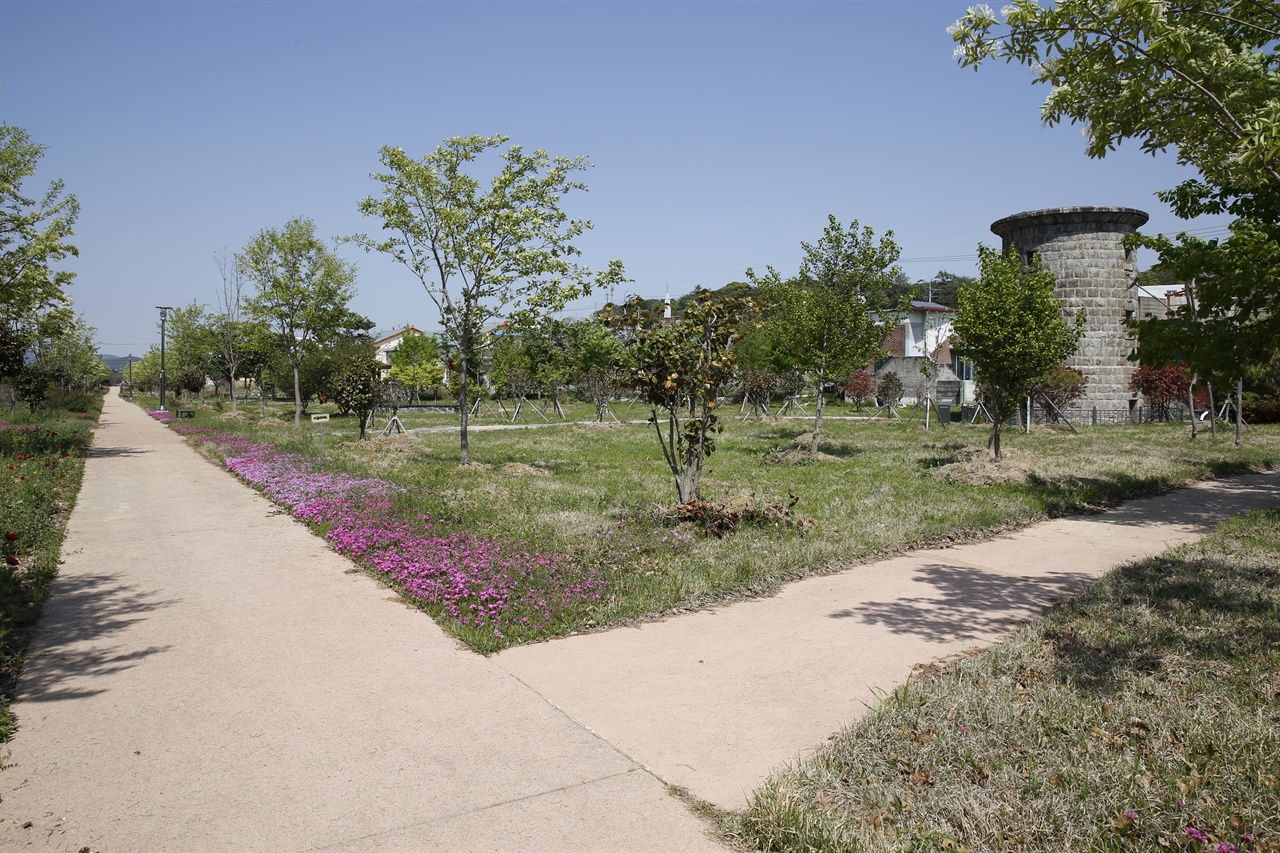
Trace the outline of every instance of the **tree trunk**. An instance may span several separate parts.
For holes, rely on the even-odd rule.
[[[815,424],[811,440],[810,452],[816,454],[820,445],[822,424],[825,406],[824,386],[825,382],[825,367],[819,369],[818,377],[816,411]]]
[[[1210,382],[1206,384],[1209,400],[1209,409],[1211,428],[1211,438],[1216,441],[1217,435],[1217,410],[1213,390],[1213,384]]]
[[[300,391],[300,383],[299,366],[296,362],[293,366],[293,380],[294,392],[295,414],[295,427],[300,427],[301,423],[301,415],[302,407]]]
[[[1192,380],[1189,384],[1188,391],[1188,400],[1191,423],[1191,438],[1194,442],[1197,437],[1197,429],[1196,414],[1194,400],[1194,388],[1195,380],[1194,376]]]
[[[468,361],[466,349],[469,344],[469,336],[464,335],[460,342],[459,353],[460,385],[459,398],[460,420],[460,465],[469,465],[469,444],[468,427],[469,423],[468,376]]]
[[[1236,387],[1236,402],[1235,406],[1236,410],[1235,429],[1235,446],[1240,447],[1242,440],[1243,415],[1242,412],[1242,388],[1243,384],[1242,379],[1238,379]]]
[[[230,393],[232,404],[233,412],[237,410],[236,383],[236,377],[233,369],[230,373]]]

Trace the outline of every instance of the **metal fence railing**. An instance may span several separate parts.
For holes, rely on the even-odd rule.
[[[1040,405],[1032,407],[1031,420],[1033,424],[1065,424],[1064,419],[1076,427],[1116,424],[1136,424],[1166,422],[1182,423],[1189,420],[1189,410],[1184,406],[1171,406],[1162,411],[1150,406],[1118,409],[1084,408],[1070,408],[1061,410],[1061,418],[1051,412],[1048,416]],[[976,414],[978,422],[988,420],[984,411],[973,405],[961,406],[962,420],[966,423],[973,422]],[[1023,406],[1005,422],[1012,426],[1026,426],[1026,407]]]

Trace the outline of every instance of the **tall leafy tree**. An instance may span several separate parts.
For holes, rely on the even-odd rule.
[[[614,261],[600,277],[574,261],[581,254],[573,242],[592,226],[589,221],[571,218],[561,205],[567,194],[587,188],[576,176],[590,166],[584,158],[553,157],[540,150],[529,152],[514,144],[497,154],[497,164],[485,158],[508,142],[507,136],[471,136],[450,138],[433,151],[416,160],[397,147],[384,147],[379,154],[383,170],[371,176],[381,185],[381,197],[368,197],[359,205],[362,213],[382,221],[383,237],[358,236],[354,239],[367,249],[386,253],[413,273],[438,309],[447,345],[455,352],[459,375],[468,376],[477,361],[486,325],[524,310],[535,314],[559,309],[571,299],[589,292],[594,283],[608,288],[623,280],[621,262]],[[469,463],[467,383],[461,383],[459,406],[461,417],[461,463]],[[471,172],[493,174],[486,189]]]
[[[206,377],[217,374],[217,366],[219,358],[219,341],[215,322],[206,307],[194,301],[187,306],[173,309],[169,314],[167,325],[169,343],[166,359],[167,372],[175,378],[173,385],[185,391],[193,388],[198,391],[204,387]]]
[[[976,67],[991,58],[1020,63],[1033,69],[1035,82],[1051,86],[1041,112],[1048,125],[1066,121],[1084,124],[1090,157],[1103,157],[1125,140],[1134,140],[1148,153],[1172,150],[1178,161],[1199,171],[1200,176],[1157,195],[1185,219],[1208,213],[1227,213],[1237,218],[1225,240],[1137,235],[1134,241],[1160,252],[1162,266],[1184,282],[1196,281],[1200,298],[1179,309],[1177,324],[1153,320],[1135,323],[1144,365],[1186,360],[1200,376],[1238,376],[1247,364],[1269,354],[1280,331],[1280,106],[1280,5],[1264,0],[1130,0],[1115,3],[1063,0],[1044,8],[1029,0],[1015,0],[998,16],[986,5],[975,6],[950,29],[961,64]]]
[[[211,319],[216,348],[215,371],[228,379],[233,412],[237,409],[236,382],[242,370],[251,366],[254,336],[261,331],[261,326],[255,329],[246,312],[246,279],[234,257],[229,257],[225,251],[215,252],[214,259],[222,282],[216,294],[216,313]]]
[[[768,333],[793,368],[815,375],[818,387],[815,423],[810,450],[816,452],[820,443],[827,382],[840,380],[876,359],[883,351],[883,342],[899,320],[894,291],[900,272],[896,265],[901,252],[889,231],[877,241],[873,230],[854,221],[845,229],[832,214],[817,244],[801,243],[804,256],[797,277],[784,281],[772,267],[759,279],[750,269],[747,276],[761,287],[761,297],[769,307]]]
[[[1276,90],[1280,64],[1275,45],[1280,36],[1280,6],[1258,0],[1132,0],[1104,4],[1091,0],[1062,0],[1044,8],[1032,0],[1013,0],[998,17],[988,5],[975,6],[950,29],[961,65],[976,67],[991,58],[1017,62],[1033,69],[1035,82],[1052,87],[1041,109],[1045,123],[1077,122],[1084,125],[1090,157],[1102,157],[1125,140],[1136,140],[1145,152],[1174,149],[1179,162],[1196,168],[1208,183],[1222,187],[1246,187],[1268,184],[1280,187],[1280,102]]]
[[[1074,328],[1063,321],[1060,302],[1054,293],[1054,275],[1041,267],[1038,255],[1027,266],[1014,248],[1004,254],[985,246],[979,246],[980,279],[972,286],[960,291],[952,348],[972,360],[982,383],[983,398],[993,422],[990,442],[996,459],[1001,458],[1000,434],[1003,421],[1013,414],[1034,383],[1058,367],[1076,348],[1084,327],[1084,311],[1077,314]]]
[[[0,123],[0,312],[11,325],[58,304],[65,296],[64,289],[74,279],[74,273],[56,267],[69,256],[78,256],[78,249],[69,242],[80,208],[74,195],[65,194],[62,180],[53,180],[39,197],[24,195],[24,183],[35,174],[46,147],[35,143],[24,129]]]
[[[354,294],[355,267],[338,258],[316,235],[314,222],[304,218],[293,218],[281,229],[267,228],[258,233],[235,259],[244,276],[256,285],[257,291],[247,305],[250,316],[271,328],[276,345],[292,371],[296,426],[300,425],[303,403],[299,370],[314,344],[351,327],[354,316],[347,307]]]

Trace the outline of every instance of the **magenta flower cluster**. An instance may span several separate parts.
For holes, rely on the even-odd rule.
[[[147,412],[150,416],[158,421],[164,422],[168,422],[176,420],[175,415],[169,411],[148,410]]]
[[[560,554],[546,554],[526,545],[449,529],[423,513],[411,514],[398,508],[396,496],[406,490],[385,480],[355,477],[325,470],[318,459],[284,452],[269,444],[257,443],[244,436],[178,423],[173,428],[197,443],[212,446],[230,470],[297,517],[320,527],[335,550],[360,564],[377,570],[392,580],[413,600],[436,605],[452,620],[464,626],[491,631],[495,638],[546,628],[547,624],[569,613],[579,613],[601,598],[607,583],[596,569],[582,566]]]

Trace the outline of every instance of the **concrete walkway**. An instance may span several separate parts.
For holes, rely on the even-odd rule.
[[[1133,501],[1112,512],[1050,521],[986,543],[926,551],[792,584],[774,596],[640,626],[511,649],[495,656],[498,663],[563,710],[660,777],[722,807],[737,810],[773,767],[819,747],[830,735],[862,715],[880,692],[904,683],[915,665],[991,642],[1040,612],[1045,605],[1123,562],[1161,552],[1169,545],[1197,539],[1223,518],[1257,508],[1280,506],[1280,474],[1267,474],[1202,484],[1157,498]]]
[[[454,851],[721,850],[706,834],[706,827],[659,780],[484,657],[463,650],[424,615],[401,605],[307,530],[187,447],[179,437],[115,395],[109,396],[65,544],[63,566],[19,687],[19,729],[0,777],[0,850],[135,851]]]
[[[816,746],[922,661],[995,639],[1046,602],[1126,559],[1196,537],[1222,517],[1280,501],[1280,476],[1257,476],[1198,487],[1100,516],[1051,522],[994,542],[910,556],[792,585],[777,596],[643,626],[514,649],[487,660],[461,649],[422,614],[407,608],[258,495],[206,461],[139,410],[110,396],[64,548],[65,561],[19,688],[19,732],[0,778],[0,848],[108,851],[718,850],[702,823],[665,791],[663,782],[685,785],[700,797],[734,808],[774,765]]]

